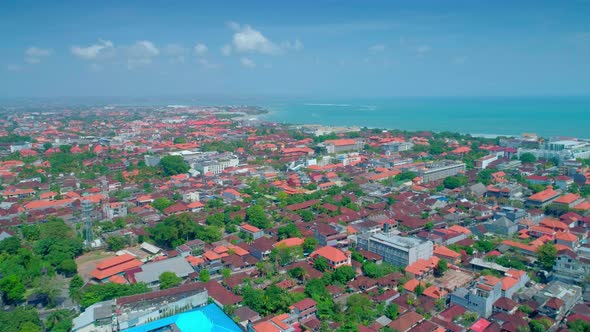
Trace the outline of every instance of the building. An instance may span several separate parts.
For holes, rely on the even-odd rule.
[[[375,253],[383,257],[383,261],[394,265],[404,267],[412,264],[420,259],[429,260],[433,254],[433,242],[409,237],[404,237],[380,233],[378,234],[365,234],[358,237],[358,246],[365,250]]]
[[[560,192],[553,189],[552,186],[548,186],[547,189],[532,195],[525,201],[525,206],[531,208],[540,208],[544,207],[552,202],[560,196]]]
[[[412,142],[407,142],[403,141],[405,142],[392,142],[386,143],[381,146],[383,150],[386,154],[391,153],[395,153],[407,151],[411,150],[414,145]]]
[[[555,158],[561,161],[569,160],[573,160],[581,158],[583,159],[590,158],[590,145],[588,142],[573,140],[561,140],[551,141],[551,140],[542,145],[540,149],[530,149],[518,148],[518,156],[519,156],[525,153],[532,153],[536,158],[547,159]]]
[[[584,282],[586,277],[590,274],[590,259],[581,257],[569,250],[565,249],[559,251],[555,260],[553,267],[553,274],[556,279],[567,283]]]
[[[499,278],[492,276],[482,276],[473,283],[469,289],[462,287],[451,293],[450,299],[451,303],[456,304],[468,310],[476,313],[483,317],[489,317],[493,311],[493,305],[502,295],[502,284]]]
[[[252,225],[248,224],[243,224],[241,225],[240,226],[240,231],[241,231],[252,236],[253,240],[255,240],[263,236],[264,234],[264,232],[258,228]]]
[[[152,287],[157,287],[159,284],[159,276],[164,272],[173,272],[179,277],[185,279],[191,273],[195,271],[185,258],[181,256],[177,256],[177,257],[165,259],[160,261],[146,264],[141,267],[141,271],[134,273],[134,279],[138,282],[143,282]]]
[[[208,155],[202,156],[195,161],[191,160],[189,163],[193,169],[195,169],[202,174],[212,174],[216,175],[222,173],[224,169],[231,167],[235,167],[239,165],[239,159],[232,154],[224,154],[212,155],[206,154]]]
[[[364,146],[364,139],[345,139],[329,140],[325,141],[325,145],[326,149],[329,154],[338,153],[348,151],[356,151],[361,150]]]
[[[324,246],[316,250],[310,254],[310,259],[314,260],[318,257],[323,257],[327,262],[330,269],[334,270],[342,266],[351,266],[351,253],[347,251],[345,252],[333,247],[328,246]]]
[[[494,154],[490,155],[488,155],[478,159],[478,160],[475,161],[475,167],[479,169],[486,169],[489,165],[497,160],[498,160],[498,155]]]
[[[104,260],[96,265],[96,268],[89,273],[93,278],[99,281],[105,281],[109,278],[115,275],[120,275],[126,271],[140,267],[142,264],[142,262],[136,259],[136,257],[130,254],[123,254],[123,255],[110,258]]]
[[[465,172],[466,168],[465,164],[461,162],[445,161],[436,162],[426,165],[426,167],[418,170],[418,176],[422,177],[422,182],[427,183],[439,180]]]
[[[208,303],[208,293],[201,283],[192,283],[165,290],[129,296],[97,303],[89,307],[73,320],[73,332],[104,332],[119,331],[139,327],[145,330],[149,329],[144,325],[159,320],[164,317],[201,308]]]
[[[159,163],[161,158],[159,156],[149,155],[144,155],[144,161],[146,165],[146,166],[153,167],[157,166]]]

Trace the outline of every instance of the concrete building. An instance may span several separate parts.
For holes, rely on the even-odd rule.
[[[433,254],[433,243],[430,241],[426,241],[415,238],[407,237],[403,237],[396,235],[389,235],[381,233],[377,234],[364,234],[358,237],[358,246],[365,250],[375,253],[382,256],[384,261],[394,265],[404,267],[412,264],[419,259],[430,259]]]
[[[465,172],[466,168],[465,164],[461,162],[444,161],[442,162],[437,162],[429,164],[423,169],[418,170],[418,174],[422,179],[422,183],[427,183],[439,180]]]
[[[135,273],[134,277],[137,282],[143,282],[152,287],[157,287],[159,284],[159,277],[162,273],[167,271],[175,273],[179,278],[187,278],[190,273],[194,272],[194,270],[184,257],[178,256],[179,257],[170,258],[156,262],[143,265],[140,272]]]
[[[451,302],[460,306],[470,311],[475,312],[481,316],[487,318],[493,313],[493,305],[502,295],[502,284],[499,278],[491,276],[483,276],[478,279],[474,283],[469,289],[462,287],[452,292],[450,298]]]
[[[550,140],[544,144],[538,149],[528,149],[518,148],[518,157],[524,153],[532,153],[536,158],[548,159],[555,158],[561,161],[569,160],[573,160],[581,158],[583,159],[590,158],[590,143],[584,141],[570,140],[560,140],[552,141]]]
[[[386,143],[381,146],[384,152],[387,154],[402,152],[410,150],[415,145],[411,142],[389,142],[391,143]]]
[[[328,153],[332,154],[335,153],[339,153],[347,151],[358,151],[363,148],[365,143],[363,139],[358,138],[356,139],[345,139],[329,140],[325,142],[325,146]]]
[[[206,174],[210,173],[216,175],[221,173],[225,169],[231,167],[235,167],[239,165],[239,159],[232,154],[223,154],[219,155],[211,156],[211,158],[201,158],[191,163],[191,166],[202,174]]]

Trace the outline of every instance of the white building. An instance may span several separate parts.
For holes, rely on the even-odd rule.
[[[368,234],[358,237],[358,245],[364,249],[382,256],[384,261],[397,266],[407,266],[412,264],[419,259],[430,259],[433,254],[433,243],[430,241],[425,241],[415,238],[380,233],[378,234]]]

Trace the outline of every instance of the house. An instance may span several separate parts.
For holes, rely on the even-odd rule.
[[[97,264],[95,269],[89,273],[95,279],[103,282],[107,280],[111,277],[115,275],[120,275],[126,271],[134,269],[140,267],[143,263],[135,258],[137,257],[130,254],[124,254],[122,255],[106,259]]]
[[[347,234],[339,231],[332,226],[325,223],[318,223],[314,230],[314,237],[319,241],[319,245],[326,246],[336,246],[339,241],[345,240],[347,238]]]
[[[507,236],[511,236],[518,231],[518,225],[504,216],[503,216],[498,219],[494,221],[487,225],[486,224],[486,229],[491,232],[501,235]]]
[[[527,177],[526,176],[526,181],[531,184],[542,185],[548,184],[551,183],[551,179],[549,177],[536,175],[531,175]]]
[[[574,282],[584,282],[586,276],[590,275],[590,259],[578,255],[572,251],[567,249],[563,249],[558,251],[553,267],[554,277],[558,280],[569,283]]]
[[[267,259],[272,250],[275,243],[273,240],[265,237],[260,237],[252,242],[250,245],[251,249],[251,254],[258,259],[261,260]]]
[[[482,276],[473,282],[469,289],[464,287],[459,288],[452,293],[450,297],[451,303],[459,305],[470,311],[476,312],[483,317],[489,317],[493,311],[493,305],[502,295],[502,284],[499,278],[492,276]]]
[[[568,193],[562,196],[561,196],[553,201],[552,204],[554,204],[565,207],[570,208],[582,203],[585,199],[579,195],[571,193]]]
[[[240,231],[241,231],[247,234],[250,234],[254,240],[256,240],[260,238],[264,235],[264,232],[260,229],[252,225],[248,224],[244,224],[240,225]]]
[[[344,252],[336,248],[328,246],[325,246],[315,250],[310,256],[311,259],[314,260],[318,257],[323,257],[327,262],[330,269],[334,270],[341,266],[351,266],[351,252]]]
[[[525,206],[531,208],[540,208],[544,207],[552,202],[560,196],[560,192],[555,190],[554,190],[552,186],[548,186],[547,189],[532,195],[525,201]]]
[[[560,175],[562,176],[557,176],[555,179],[555,186],[560,189],[563,190],[567,190],[574,182],[573,178],[570,177],[565,175]]]
[[[299,320],[302,320],[315,315],[317,311],[317,302],[310,298],[307,298],[295,303],[289,307],[292,314],[297,316]]]

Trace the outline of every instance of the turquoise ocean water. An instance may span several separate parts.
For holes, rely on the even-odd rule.
[[[263,119],[284,123],[335,125],[340,126],[361,126],[392,129],[416,130],[449,131],[474,134],[505,135],[518,135],[531,132],[545,137],[562,136],[585,138],[590,138],[590,97],[541,97],[535,98],[495,97],[493,98],[402,98],[380,99],[307,99],[303,98],[266,101],[261,104],[271,112]]]

